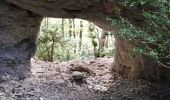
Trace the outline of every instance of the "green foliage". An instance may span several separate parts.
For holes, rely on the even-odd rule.
[[[131,8],[135,8],[144,7],[152,8],[152,10],[148,10],[142,9],[142,13],[141,14],[145,19],[145,26],[141,25],[141,27],[139,26],[134,25],[125,18],[124,19],[121,15],[119,19],[113,19],[107,18],[107,20],[112,22],[112,25],[117,27],[117,34],[121,35],[123,38],[131,41],[135,41],[136,43],[136,45],[133,51],[134,51],[135,54],[143,54],[152,58],[157,61],[160,65],[166,67],[170,67],[170,22],[170,1],[168,0],[123,0],[124,6]]]
[[[92,45],[95,47],[99,46],[98,45],[98,43],[96,39],[96,35],[92,32],[94,31],[90,32],[89,37],[91,40]]]
[[[54,25],[51,25],[51,24],[47,26],[45,23],[41,23],[43,24],[41,28],[41,33],[40,31],[39,37],[37,43],[38,47],[36,55],[39,59],[47,61],[51,61],[51,63],[54,59],[54,56],[58,55],[57,54],[56,48],[60,48],[60,47],[65,45],[66,43],[66,41],[62,38],[62,34],[60,34],[58,26]],[[57,55],[54,55],[55,54]]]
[[[89,34],[89,36],[88,36],[91,41],[91,43],[93,47],[93,53],[96,58],[98,57],[102,57],[106,56],[109,57],[113,57],[114,49],[114,43],[110,45],[107,47],[106,46],[107,43],[105,42],[113,43],[110,41],[113,41],[114,37],[111,36],[113,35],[109,32],[102,32],[100,33],[99,30],[94,27],[94,25],[90,24],[88,28]],[[105,40],[104,43],[105,41],[104,47],[101,47],[101,42],[102,40],[100,39],[100,35],[102,36],[103,34],[105,38],[104,38]],[[106,41],[106,37],[108,40]]]
[[[70,27],[71,24],[68,19],[64,19],[64,23],[63,24],[63,20],[57,19],[52,19],[48,18],[48,19],[43,20],[41,27],[41,32],[40,30],[38,41],[37,39],[37,44],[38,48],[37,49],[36,56],[40,59],[46,61],[51,61],[49,62],[56,61],[66,61],[78,59],[86,59],[94,57],[95,55],[99,55],[100,53],[100,58],[103,54],[104,55],[111,57],[113,56],[113,52],[114,45],[113,41],[112,41],[114,37],[109,37],[111,36],[110,33],[106,32],[106,34],[108,37],[108,47],[104,47],[106,48],[102,50],[99,49],[99,41],[97,37],[100,37],[95,32],[95,26],[90,23],[83,25],[83,27],[80,27],[80,21],[78,20],[76,23],[76,18],[74,21],[75,21],[75,27],[71,27],[73,28],[71,30]],[[80,29],[83,28],[82,35],[82,39],[81,38],[80,33]],[[83,40],[82,41],[81,45],[79,40]],[[77,22],[79,23],[77,24],[76,24]],[[57,24],[60,23],[62,24]]]

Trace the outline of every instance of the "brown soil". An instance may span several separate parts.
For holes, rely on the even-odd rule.
[[[113,58],[97,58],[99,59],[85,60],[73,61],[63,62],[58,64],[46,62],[34,59],[32,59],[31,71],[32,73],[31,77],[25,79],[20,81],[12,80],[9,82],[4,82],[0,84],[0,99],[5,100],[9,99],[12,100],[169,100],[170,94],[170,88],[162,88],[165,87],[158,84],[160,83],[150,83],[146,81],[142,80],[137,80],[129,81],[128,79],[124,79],[114,72],[111,72],[111,66],[113,62]]]

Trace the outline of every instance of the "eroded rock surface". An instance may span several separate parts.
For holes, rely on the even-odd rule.
[[[10,4],[5,0],[1,0],[0,3],[0,75],[1,79],[10,79],[11,77],[15,77],[15,78],[19,77],[19,79],[23,79],[27,74],[29,72],[30,66],[30,58],[34,55],[36,48],[35,42],[39,29],[40,24],[42,17],[38,15],[15,6],[15,5]]]
[[[126,18],[127,18],[133,23],[137,25],[140,23],[140,25],[144,22],[143,19],[143,17],[139,14],[142,12],[141,9],[134,9],[126,8],[121,4],[121,0],[7,0],[7,1],[26,9],[33,12],[45,17],[67,18],[78,18],[85,19],[91,21],[95,23],[99,26],[108,30],[113,30],[113,27],[110,26],[110,22],[109,24],[106,20],[107,17],[116,18],[120,17],[118,16],[120,15],[125,17]]]
[[[120,37],[117,36],[115,46],[116,46],[116,50],[115,61],[113,66],[113,71],[115,71],[127,78],[130,79],[137,79],[141,78],[146,79],[152,81],[154,81],[159,80],[160,76],[160,71],[159,67],[156,62],[143,55],[139,55],[135,56],[133,53],[134,43],[131,41],[124,40]]]

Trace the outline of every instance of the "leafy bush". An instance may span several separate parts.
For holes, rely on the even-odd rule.
[[[150,57],[155,60],[162,66],[169,68],[170,68],[170,1],[168,0],[122,0],[123,5],[129,8],[138,8],[142,9],[142,13],[141,14],[145,19],[145,25],[137,26],[133,24],[127,19],[121,16],[118,17],[120,17],[119,19],[115,19],[107,18],[108,21],[111,21],[113,26],[116,26],[117,30],[117,34],[118,34],[123,37],[123,38],[137,43],[137,44],[133,50],[135,54],[143,54]],[[153,9],[151,10],[145,10],[146,7],[151,8]]]

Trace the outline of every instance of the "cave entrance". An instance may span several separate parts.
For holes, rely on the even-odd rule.
[[[113,33],[110,32],[102,29],[92,23],[85,20],[79,19],[73,19],[53,18],[44,18],[41,24],[38,40],[37,38],[37,48],[36,57],[41,60],[45,61],[54,62],[59,62],[73,60],[86,59],[99,58],[106,57],[110,58],[113,57],[115,49],[114,43],[115,41],[113,34]]]
[[[91,21],[96,25],[101,27],[106,30],[114,31],[114,29],[108,21],[106,21],[106,18],[109,17],[113,19],[119,19],[121,15],[121,17],[130,20],[128,21],[137,26],[145,25],[145,23],[141,9],[136,9],[127,7],[123,5],[121,0],[118,1],[112,0],[57,0],[1,0],[0,6],[2,10],[0,14],[3,17],[0,17],[0,30],[1,28],[0,44],[2,48],[0,48],[0,65],[1,67],[0,72],[0,76],[11,76],[9,77],[18,76],[27,76],[26,73],[29,73],[30,59],[35,53],[37,34],[38,33],[41,20],[45,17],[66,18],[80,18],[85,19]],[[135,78],[133,79],[142,78],[152,80],[157,80],[160,75],[156,74],[159,72],[159,68],[158,64],[153,61],[142,55],[137,57],[133,57],[130,53],[133,46],[134,41],[129,41],[120,37],[122,36],[115,35],[116,43],[115,42],[116,48],[115,63],[113,67],[114,70],[121,73],[130,78]],[[152,69],[152,72],[149,71]]]
[[[112,65],[114,60],[113,58],[115,50],[115,45],[114,47],[115,39],[113,33],[102,29],[97,26],[91,22],[86,20],[78,19],[48,18],[44,18],[41,24],[40,31],[37,40],[37,48],[35,58],[31,60],[32,64],[31,72],[34,77],[42,80],[44,79],[49,82],[53,81],[55,85],[62,84],[71,85],[71,88],[75,86],[75,90],[70,92],[74,95],[74,91],[77,91],[77,87],[81,86],[80,89],[80,93],[84,94],[84,90],[88,93],[91,91],[102,91],[100,92],[108,91],[113,82],[112,77],[113,73],[111,73]],[[66,89],[61,86],[60,88]],[[36,60],[37,57],[40,60]]]

